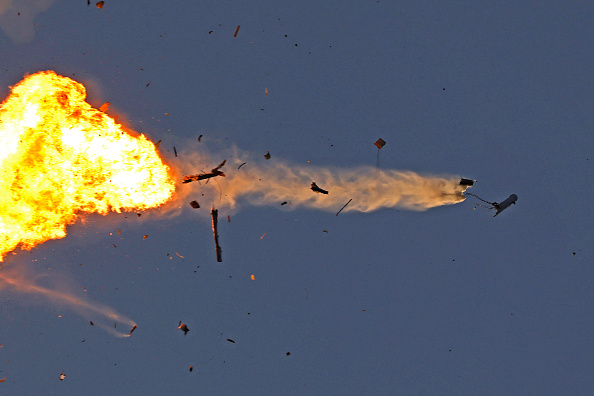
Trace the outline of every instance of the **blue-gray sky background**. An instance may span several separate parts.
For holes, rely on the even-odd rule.
[[[116,339],[65,307],[8,290],[1,291],[0,328],[0,393],[9,395],[118,394],[458,394],[590,394],[594,392],[593,365],[592,218],[594,67],[594,5],[588,2],[503,3],[354,1],[252,2],[120,2],[107,0],[102,10],[83,1],[0,2],[0,94],[4,97],[25,74],[50,69],[84,83],[93,106],[111,101],[110,111],[132,128],[161,143],[161,151],[170,159],[175,145],[182,160],[199,136],[214,158],[235,146],[259,159],[270,150],[270,167],[278,160],[311,167],[375,166],[377,150],[372,143],[380,136],[388,143],[381,151],[381,168],[458,175],[479,180],[471,191],[493,202],[517,193],[518,203],[495,218],[471,198],[459,204],[420,212],[386,209],[370,213],[340,213],[242,205],[219,223],[224,263],[216,263],[209,216],[188,209],[180,216],[113,214],[104,219],[94,215],[71,227],[67,237],[6,258],[7,265],[25,267],[44,284],[56,284],[92,301],[107,305],[132,318],[140,325],[131,338]],[[34,19],[34,36],[26,26],[32,9],[42,10]],[[181,319],[191,330],[186,336],[176,328]]]

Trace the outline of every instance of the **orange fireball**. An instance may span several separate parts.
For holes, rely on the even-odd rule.
[[[170,168],[160,158],[154,144],[142,135],[135,137],[127,133],[111,117],[85,103],[86,91],[83,85],[50,71],[29,75],[11,89],[11,94],[0,106],[0,262],[8,252],[18,247],[28,249],[49,239],[63,238],[66,234],[66,226],[74,222],[79,212],[102,213],[149,209],[164,204],[172,197],[175,187]]]

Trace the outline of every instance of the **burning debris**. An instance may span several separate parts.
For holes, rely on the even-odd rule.
[[[128,335],[129,336],[133,335],[132,334],[138,326],[136,325],[134,325],[130,331]]]
[[[376,161],[376,169],[379,169],[380,167],[380,155],[381,149],[385,146],[386,142],[381,138],[379,138],[374,144],[378,149]]]
[[[218,210],[213,207],[211,210],[212,222],[212,226],[215,245],[216,254],[217,262],[222,262],[222,251],[218,238],[219,238],[218,233]]]
[[[380,138],[373,144],[379,149],[380,149],[384,147],[386,143],[382,138]]]
[[[184,335],[186,335],[188,331],[190,331],[186,324],[180,321],[179,324],[178,329],[184,332]]]
[[[214,168],[209,172],[192,175],[185,176],[183,179],[183,183],[188,183],[193,181],[197,181],[207,179],[209,179],[213,177],[220,176],[225,177],[226,175],[219,169],[221,168],[225,165],[226,161],[225,159],[224,161]]]
[[[311,185],[311,190],[313,190],[315,192],[323,194],[327,194],[329,193],[328,191],[321,188],[314,182],[312,182]]]
[[[96,7],[100,9],[102,9],[104,5],[105,1],[100,1],[96,3]]]
[[[60,375],[59,379],[62,381],[64,381],[66,377],[65,373],[62,372]]]

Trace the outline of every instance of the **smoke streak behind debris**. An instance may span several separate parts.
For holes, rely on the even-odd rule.
[[[250,159],[237,151],[232,155],[225,157],[211,155],[206,153],[189,153],[179,154],[183,162],[177,161],[173,165],[179,167],[187,174],[200,169],[209,169],[222,159],[234,157],[234,164],[247,163],[238,170],[237,165],[229,167],[226,178],[216,178],[207,183],[184,185],[178,188],[178,197],[184,199],[188,196],[202,195],[216,207],[234,209],[242,204],[278,206],[282,201],[290,201],[293,208],[302,207],[334,212],[342,207],[344,203],[352,199],[349,205],[344,211],[368,212],[384,208],[400,208],[420,211],[439,206],[459,203],[465,199],[463,193],[469,186],[459,184],[460,176],[445,176],[421,175],[411,171],[379,170],[368,166],[353,168],[336,168],[292,165],[286,162],[278,161],[264,163],[256,159]],[[310,189],[312,180],[327,189],[331,194],[317,194]]]

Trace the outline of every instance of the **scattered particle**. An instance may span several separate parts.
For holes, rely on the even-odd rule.
[[[121,230],[119,229],[117,229],[118,236],[122,235],[121,234]]]
[[[128,336],[132,336],[131,335],[135,330],[138,326],[136,325],[134,325],[130,331],[128,335]]]
[[[260,238],[260,240],[262,240],[266,234],[266,231]]]
[[[111,102],[106,102],[100,106],[99,110],[102,112],[106,112],[108,110],[110,103]]]
[[[269,89],[265,88],[265,95],[268,95],[268,90]]]
[[[237,37],[238,31],[239,33],[240,25],[238,25],[236,30],[234,34],[234,37]]]
[[[253,273],[251,276],[251,280],[255,280],[255,276]]]
[[[212,30],[208,32],[208,34],[212,34],[214,32]]]
[[[196,209],[200,208],[200,206],[198,202],[194,200],[195,201],[191,201],[190,204],[192,207],[192,208]]]
[[[176,252],[176,255],[181,258],[183,259],[185,257]]]
[[[199,135],[198,140],[200,143],[203,136],[202,133],[201,135]]]
[[[105,2],[104,1],[100,1],[96,3],[97,8],[102,9],[104,5]]]
[[[145,87],[145,88],[148,87],[150,87],[148,86],[152,83],[150,82],[148,82]]]
[[[192,372],[193,370],[193,366],[190,365],[189,367],[189,371]]]
[[[58,378],[62,381],[64,381],[66,376],[63,372],[59,375],[61,376]]]
[[[230,215],[228,215],[228,222],[230,223],[231,222],[230,217]]]
[[[280,204],[282,205],[280,206],[285,205],[289,203],[287,201],[284,201]]]
[[[235,341],[231,339],[227,339],[228,342],[235,343]]]
[[[244,162],[238,166],[238,170],[239,169],[244,165],[247,163],[245,162]]]
[[[573,252],[574,257],[576,254],[576,252]]]
[[[269,151],[267,151],[267,152],[264,156],[265,159],[269,160],[271,157],[271,155]]]
[[[290,356],[292,354],[290,352],[286,352],[286,356]]]
[[[176,158],[177,156],[177,151],[175,146],[173,146],[174,154]]]
[[[93,326],[94,326],[94,325],[93,321],[90,321],[90,325]]]
[[[147,239],[149,236],[148,234],[144,235],[143,236],[143,240]]]
[[[6,379],[6,377],[2,377],[4,378],[0,379],[0,383],[5,381]]]

